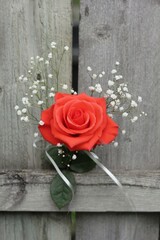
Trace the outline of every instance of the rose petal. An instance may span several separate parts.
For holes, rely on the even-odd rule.
[[[60,142],[60,141],[56,139],[53,135],[51,131],[51,128],[49,126],[45,125],[41,126],[39,125],[38,127],[40,132],[41,132],[42,135],[44,139],[54,145],[55,145]]]
[[[44,125],[49,125],[50,124],[50,120],[54,117],[53,116],[54,105],[51,106],[51,107],[47,109],[42,111],[41,116],[41,120],[46,124]]]
[[[103,130],[101,138],[99,140],[99,144],[108,144],[113,141],[118,134],[118,126],[111,118],[107,116],[107,121],[106,128]]]

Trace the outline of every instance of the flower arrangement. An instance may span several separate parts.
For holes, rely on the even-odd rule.
[[[18,81],[25,86],[25,92],[21,104],[15,106],[16,112],[22,122],[36,124],[40,132],[34,133],[35,140],[33,145],[37,148],[37,142],[43,138],[48,144],[45,149],[46,156],[51,162],[57,171],[57,175],[53,179],[50,186],[50,190],[51,196],[57,207],[60,209],[66,205],[72,200],[76,187],[75,177],[73,173],[83,173],[92,170],[97,164],[111,177],[116,184],[121,185],[114,175],[104,166],[99,162],[98,157],[93,151],[97,146],[107,144],[113,143],[114,147],[118,147],[118,142],[114,140],[118,134],[118,131],[125,135],[126,129],[121,130],[117,123],[113,120],[116,115],[129,119],[131,123],[136,122],[142,115],[146,116],[146,113],[138,111],[138,107],[143,98],[139,95],[135,101],[128,89],[128,84],[124,82],[123,77],[119,72],[119,62],[115,62],[115,67],[111,72],[111,79],[107,80],[107,89],[101,87],[101,79],[106,77],[104,71],[98,74],[93,73],[91,67],[87,67],[87,72],[90,78],[90,85],[85,93],[78,93],[73,90],[71,85],[65,82],[61,82],[60,77],[61,66],[63,59],[69,50],[69,46],[64,46],[63,50],[59,50],[56,43],[52,42],[50,46],[51,49],[46,58],[37,56],[31,58],[31,66],[26,75],[21,75]]]

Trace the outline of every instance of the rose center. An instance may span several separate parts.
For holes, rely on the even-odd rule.
[[[69,114],[70,119],[75,123],[79,125],[81,125],[85,122],[84,115],[83,111],[80,109],[72,108]]]
[[[75,110],[75,112],[73,114],[72,119],[75,119],[80,117],[81,115],[81,111],[79,110]]]

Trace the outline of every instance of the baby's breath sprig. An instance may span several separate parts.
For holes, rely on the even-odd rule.
[[[54,41],[50,45],[50,49],[49,53],[45,54],[48,57],[43,57],[38,56],[34,57],[31,57],[30,62],[30,67],[27,72],[26,76],[22,75],[17,79],[19,83],[23,84],[25,90],[24,95],[22,98],[21,106],[17,105],[15,107],[18,116],[20,116],[21,121],[28,122],[30,121],[38,124],[39,120],[40,112],[45,109],[49,107],[53,102],[54,97],[56,92],[60,91],[60,88],[67,91],[69,88],[67,84],[62,84],[59,79],[59,76],[61,68],[62,62],[66,52],[69,50],[69,46],[64,46],[62,52],[58,51],[57,45]],[[35,111],[36,108],[39,111]]]
[[[119,69],[120,63],[116,60],[115,66],[111,71],[111,75],[109,80],[107,80],[107,88],[103,88],[101,83],[101,79],[104,77],[105,73],[103,70],[101,73],[96,74],[96,73],[92,74],[92,69],[89,65],[87,68],[87,72],[91,80],[91,84],[89,87],[90,95],[92,96],[97,93],[99,97],[102,96],[106,99],[107,107],[107,112],[110,117],[113,118],[117,116],[121,116],[123,118],[127,118],[132,122],[130,123],[135,123],[139,118],[143,116],[147,116],[147,113],[139,111],[139,105],[142,101],[142,97],[138,96],[135,100],[129,90],[128,83],[124,81],[123,76],[119,73]],[[122,130],[121,131],[122,135],[126,135],[126,130],[124,129]],[[116,148],[118,146],[118,142],[114,141],[113,144]]]

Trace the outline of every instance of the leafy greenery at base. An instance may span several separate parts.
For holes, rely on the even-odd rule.
[[[74,189],[75,189],[76,185],[74,174],[71,172],[82,173],[87,172],[93,169],[96,165],[94,161],[83,151],[79,151],[71,152],[66,146],[62,145],[63,146],[53,146],[49,148],[47,152],[50,155],[64,175],[68,180],[71,184]],[[56,206],[60,209],[69,204],[72,199],[72,192],[70,188],[69,187],[60,176],[61,175],[57,174],[56,175],[53,179],[50,186],[50,192],[52,200],[55,202]]]
[[[93,167],[94,169],[96,165],[90,157],[82,151],[80,151],[77,153],[77,157],[76,159],[71,161],[70,165],[70,169],[75,172],[80,173],[88,172],[89,171],[93,169]]]
[[[53,179],[51,184],[50,187],[50,192],[52,200],[55,202],[56,206],[60,209],[69,204],[72,199],[72,192],[71,190],[66,184],[61,177],[57,174]],[[65,176],[69,181],[72,185],[75,190],[76,184],[75,179],[73,174],[71,172],[67,171],[63,171],[63,173]]]

